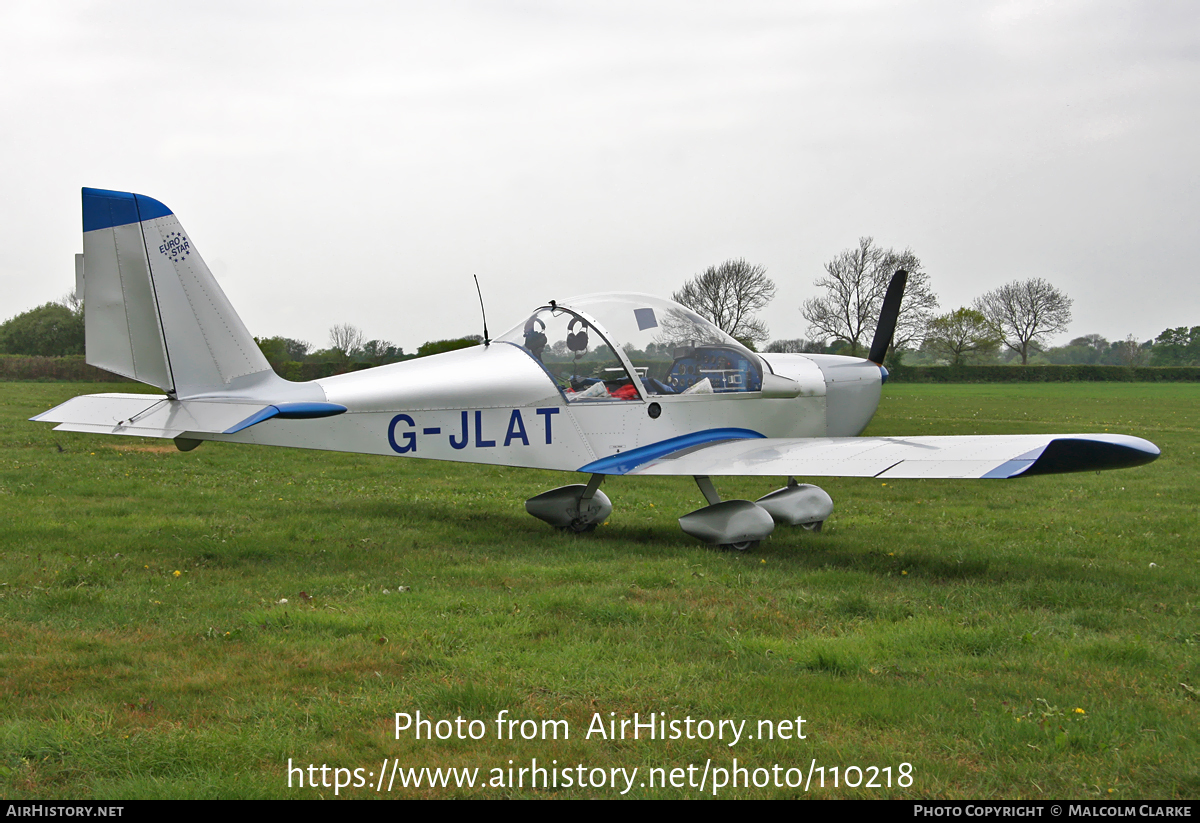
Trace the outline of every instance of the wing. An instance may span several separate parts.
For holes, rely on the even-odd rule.
[[[695,445],[683,443],[673,449],[666,443],[636,449],[599,460],[579,470],[603,474],[720,476],[724,475],[817,476],[904,478],[1007,478],[1045,474],[1123,468],[1149,463],[1160,455],[1158,447],[1143,439],[1125,435],[1103,434],[1057,434],[1041,435],[817,438],[744,438]]]

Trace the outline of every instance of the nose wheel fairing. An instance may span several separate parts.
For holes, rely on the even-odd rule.
[[[598,488],[604,475],[593,474],[587,485],[574,484],[547,491],[526,501],[526,509],[528,513],[559,529],[579,533],[592,531],[604,522],[613,510],[612,501]]]

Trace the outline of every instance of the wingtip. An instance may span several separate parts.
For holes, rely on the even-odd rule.
[[[1162,451],[1154,444],[1142,438],[1126,435],[1102,434],[1060,436],[1051,441],[1028,469],[1022,472],[1021,476],[1130,468],[1147,464],[1157,459]]]

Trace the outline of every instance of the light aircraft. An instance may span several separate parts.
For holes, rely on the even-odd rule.
[[[1160,450],[1147,440],[1120,434],[882,437],[858,437],[876,410],[887,371],[881,366],[895,327],[906,276],[899,271],[890,286],[868,359],[812,354],[756,354],[680,304],[643,294],[592,295],[544,304],[507,332],[476,347],[301,383],[277,377],[212,275],[183,226],[165,204],[144,195],[84,188],[82,264],[77,258],[77,293],[84,295],[87,363],[162,389],[165,395],[112,393],[76,397],[31,419],[59,424],[55,430],[168,438],[185,452],[209,440],[580,472],[590,479],[539,494],[525,503],[529,513],[561,529],[591,531],[611,514],[613,505],[598,486],[607,475],[693,475],[708,505],[679,519],[684,532],[712,544],[746,551],[783,524],[818,530],[834,508],[828,493],[795,477],[840,476],[887,478],[1006,478],[1136,466],[1155,460]],[[721,500],[710,478],[723,475],[787,476],[787,485],[756,501]]]

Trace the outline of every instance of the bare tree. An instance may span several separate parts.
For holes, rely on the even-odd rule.
[[[364,341],[364,333],[353,324],[335,324],[330,330],[330,347],[346,356],[350,356],[361,349]]]
[[[930,321],[925,342],[926,347],[936,354],[948,356],[954,366],[961,365],[969,359],[995,355],[1004,338],[998,328],[979,311],[967,308],[961,308]]]
[[[686,283],[683,288],[672,295],[673,299],[703,316],[729,335],[742,341],[759,342],[767,340],[769,336],[766,325],[753,316],[766,307],[774,296],[775,284],[768,278],[764,267],[751,265],[743,259],[727,260],[718,267],[710,267]]]
[[[1034,278],[1024,281],[1014,281],[982,296],[975,301],[975,307],[999,328],[1004,338],[1004,345],[1021,356],[1022,364],[1026,365],[1031,347],[1044,344],[1049,335],[1064,331],[1071,319],[1072,300],[1044,279]]]
[[[654,342],[662,351],[671,351],[680,347],[720,344],[724,342],[724,336],[712,323],[707,321],[697,313],[687,308],[672,308],[658,317],[660,332],[656,334]]]
[[[1111,348],[1118,361],[1123,365],[1132,367],[1145,366],[1148,360],[1150,352],[1142,346],[1134,335],[1130,333],[1125,340],[1113,343]]]
[[[899,350],[924,337],[925,329],[939,302],[919,259],[909,248],[900,252],[876,246],[872,237],[862,237],[857,248],[845,250],[825,265],[826,276],[816,281],[815,285],[827,290],[826,296],[810,298],[801,307],[802,314],[809,323],[809,338],[835,338],[847,341],[851,347],[850,356],[857,356],[868,347],[878,321],[887,287],[896,270],[904,269],[910,272],[893,340],[893,349]]]
[[[59,299],[58,303],[65,307],[77,316],[82,316],[84,308],[83,297],[74,288]]]

